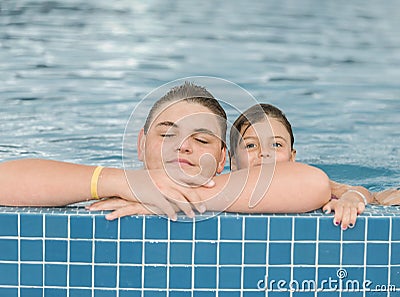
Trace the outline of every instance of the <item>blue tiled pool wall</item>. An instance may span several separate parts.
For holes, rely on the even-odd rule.
[[[392,296],[399,294],[400,282],[400,212],[398,208],[369,207],[364,215],[358,218],[355,228],[343,232],[332,224],[332,217],[316,212],[300,215],[247,215],[225,214],[198,221],[174,222],[155,216],[133,216],[110,222],[105,220],[103,214],[87,212],[83,209],[25,209],[0,207],[0,295],[9,297],[62,296],[80,297],[91,296],[247,296],[316,296],[315,290],[306,290],[314,283],[317,288],[323,288],[317,296]],[[347,281],[351,284],[369,281],[368,289],[375,289],[370,292],[347,292],[343,289]],[[291,287],[299,290],[292,292],[288,291]],[[389,288],[385,291],[378,291],[377,286],[381,289]]]

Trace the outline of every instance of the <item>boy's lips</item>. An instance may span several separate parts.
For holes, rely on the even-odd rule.
[[[169,163],[175,164],[184,165],[194,166],[194,164],[188,160],[183,158],[176,158],[178,159],[174,159],[168,162]]]

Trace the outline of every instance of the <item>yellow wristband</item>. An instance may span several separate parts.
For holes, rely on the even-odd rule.
[[[99,177],[101,172],[103,168],[102,166],[97,166],[94,171],[91,180],[91,195],[92,199],[99,199],[98,192],[97,193],[98,183]]]

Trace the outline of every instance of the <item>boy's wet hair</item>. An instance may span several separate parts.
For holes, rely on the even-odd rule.
[[[267,117],[273,118],[281,122],[284,126],[290,135],[291,141],[291,149],[293,150],[294,141],[294,137],[291,125],[286,116],[280,109],[272,105],[264,103],[260,103],[252,106],[241,114],[235,121],[232,126],[230,132],[230,153],[232,158],[235,154],[236,149],[242,137],[242,131],[244,127],[246,131],[250,126],[256,123],[266,120]]]
[[[157,101],[155,103],[150,110],[145,122],[144,129],[144,133],[147,134],[149,128],[157,113],[161,110],[166,107],[166,103],[171,103],[178,102],[182,101],[190,103],[195,103],[203,106],[207,108],[216,115],[220,126],[221,132],[221,137],[222,147],[226,146],[227,117],[226,113],[218,101],[206,88],[194,84],[189,82],[185,82],[184,84],[177,86],[173,88],[166,94]]]

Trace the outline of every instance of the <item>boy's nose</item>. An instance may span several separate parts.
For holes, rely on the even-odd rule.
[[[183,139],[179,144],[178,142],[178,151],[182,153],[183,152],[187,152],[185,153],[192,152],[192,147],[190,141],[190,139],[188,138]]]

